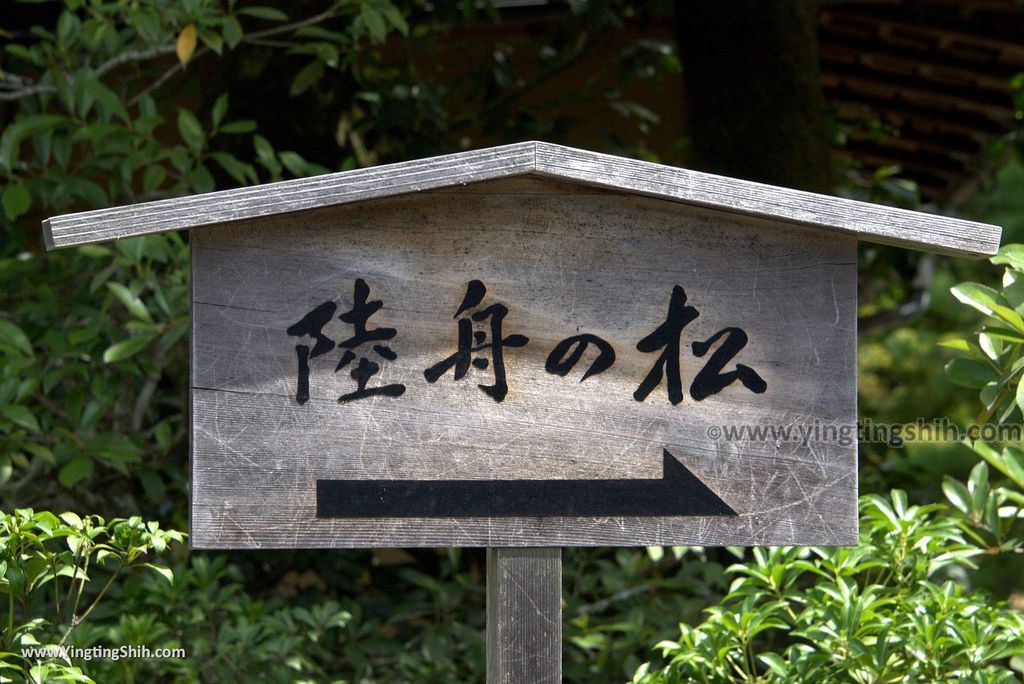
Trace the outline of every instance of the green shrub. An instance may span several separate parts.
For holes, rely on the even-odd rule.
[[[116,587],[104,618],[79,631],[78,643],[84,647],[102,645],[112,648],[144,644],[152,648],[185,648],[186,658],[98,660],[80,664],[84,672],[98,682],[199,682],[258,681],[278,683],[335,682],[465,682],[483,670],[483,587],[469,573],[454,573],[435,578],[408,568],[401,569],[402,587],[382,595],[356,576],[330,590],[318,577],[309,577],[306,590],[256,599],[237,568],[223,556],[192,555],[188,561],[174,565],[174,585],[146,576],[133,577]]]
[[[15,677],[31,682],[60,681],[90,681],[77,666],[55,653],[30,658],[22,649],[36,647],[66,648],[75,645],[79,633],[119,578],[137,567],[151,568],[165,586],[174,579],[170,569],[147,562],[147,556],[164,554],[171,542],[182,542],[181,532],[163,530],[154,522],[145,523],[138,517],[106,521],[95,515],[82,518],[70,511],[59,515],[20,508],[11,514],[0,514],[0,596],[4,602],[2,634],[0,641],[0,682]]]
[[[184,3],[160,1],[86,3],[70,0],[52,9],[53,26],[35,26],[13,38],[0,16],[0,34],[10,38],[0,56],[0,218],[3,226],[0,265],[0,507],[70,508],[128,515],[160,506],[157,516],[184,525],[182,502],[186,501],[184,388],[187,384],[188,250],[183,234],[165,234],[42,254],[40,221],[53,214],[150,200],[327,171],[290,150],[279,150],[257,132],[254,120],[231,117],[227,92],[157,103],[159,88],[197,62],[276,36],[293,40],[289,47],[317,64],[326,39],[313,29],[326,21],[345,21],[349,31],[336,40],[382,39],[389,31],[404,27],[404,19],[387,1],[345,8],[338,2],[321,14],[291,22],[281,10],[200,0]]]
[[[656,646],[668,663],[661,667],[641,666],[632,681],[646,684],[700,681],[709,682],[939,682],[943,681],[1018,682],[1009,660],[1024,653],[1024,616],[963,585],[965,571],[973,567],[971,558],[985,552],[966,537],[962,522],[946,505],[911,506],[898,489],[889,500],[873,494],[861,500],[861,545],[854,548],[755,548],[752,562],[728,568],[734,582],[720,605],[707,609],[707,618],[697,626],[680,625],[681,637]]]
[[[1008,428],[1006,435],[1016,440],[1012,443],[988,443],[973,435],[964,442],[985,461],[976,468],[985,471],[977,486],[970,491],[952,478],[945,477],[943,486],[946,496],[971,524],[969,529],[974,543],[992,553],[1024,551],[1024,528],[1021,511],[1024,504],[1024,446],[1021,442],[1020,430],[1024,421],[1024,278],[1024,245],[1012,244],[1001,248],[991,263],[1005,266],[1000,289],[995,289],[976,283],[962,283],[951,290],[957,299],[986,315],[975,338],[957,337],[944,343],[962,354],[947,365],[947,373],[959,384],[978,390],[982,408],[977,419],[980,425]],[[1002,479],[990,487],[987,482],[987,466],[991,466]]]

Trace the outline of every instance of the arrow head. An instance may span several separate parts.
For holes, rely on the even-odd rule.
[[[732,508],[666,449],[663,452],[663,476],[661,482],[673,498],[678,497],[678,506],[686,511],[678,515],[700,515],[737,516],[736,511]]]

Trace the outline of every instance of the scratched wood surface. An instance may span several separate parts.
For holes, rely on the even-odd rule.
[[[562,682],[561,669],[562,624],[561,613],[561,548],[520,548],[488,548],[487,555],[487,658],[487,684],[558,684]]]
[[[849,432],[856,420],[856,240],[849,236],[669,202],[528,178],[513,178],[193,230],[192,441],[192,544],[203,548],[439,546],[854,544],[857,540],[856,442]],[[317,518],[317,480],[647,480],[662,477],[666,450],[725,503],[736,515]],[[323,332],[338,342],[353,332],[337,316],[353,307],[354,281],[362,278],[382,305],[367,327],[394,327],[394,361],[384,361],[368,386],[401,383],[405,394],[340,403],[337,397],[356,389],[347,369],[335,373],[341,349],[310,360],[309,401],[297,403],[297,338],[285,331],[316,306],[334,301],[338,311]],[[724,370],[745,364],[761,375],[768,388],[758,395],[737,382],[698,402],[689,394],[672,406],[662,381],[642,403],[632,395],[659,356],[636,350],[636,343],[664,322],[673,287],[679,285],[699,314],[681,334],[681,376],[685,390],[708,358],[695,358],[690,346],[731,325],[745,329],[749,341]],[[482,305],[501,302],[508,307],[503,333],[529,336],[527,346],[504,349],[509,393],[499,404],[477,387],[494,381],[493,368],[472,368],[460,382],[450,373],[429,384],[423,371],[456,351],[457,322],[453,317],[472,278],[488,288]],[[584,332],[612,343],[618,358],[609,370],[579,382],[593,350],[564,378],[544,371],[546,356],[560,340]],[[791,428],[794,438],[724,439],[721,431],[742,426]]]
[[[416,192],[532,173],[565,181],[639,193],[658,198],[755,216],[765,216],[854,235],[864,240],[956,255],[981,256],[996,254],[1002,230],[996,226],[767,185],[540,142],[531,141],[319,176],[52,217],[42,223],[47,248],[66,247],[173,230],[179,230]]]

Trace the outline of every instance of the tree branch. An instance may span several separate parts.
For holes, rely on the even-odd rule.
[[[169,44],[127,51],[109,59],[98,66],[94,74],[99,78],[123,64],[143,62],[172,54],[176,51],[176,42]],[[302,20],[244,35],[241,42],[246,43],[253,43],[266,38],[320,23],[334,16],[342,4],[334,2],[329,9]],[[3,75],[1,83],[9,81],[18,85],[17,89],[4,92],[0,90],[0,101],[14,101],[35,95],[53,93],[57,90],[55,86],[48,84],[23,85],[31,82],[16,75],[7,73]],[[176,64],[168,70],[152,84],[132,99],[128,105],[134,105],[142,96],[163,84],[176,73],[184,69],[184,65]],[[195,53],[190,61],[197,59],[208,53],[209,49],[204,47]]]
[[[128,51],[106,61],[96,68],[95,73],[97,77],[101,77],[110,71],[121,65],[134,62],[140,62],[168,55],[174,53],[177,45],[173,43],[168,45],[164,45],[142,50],[134,50]]]
[[[34,81],[28,78],[5,72],[0,69],[0,86],[10,89],[21,88],[28,87],[34,85]]]
[[[14,101],[38,94],[42,94],[55,92],[56,88],[49,85],[35,85],[7,92],[0,92],[0,101]]]
[[[131,50],[120,54],[100,64],[95,71],[95,76],[99,78],[121,65],[145,61],[170,54],[175,51],[175,44],[151,47],[150,48]],[[48,84],[37,84],[6,92],[0,92],[0,101],[12,101],[38,94],[56,93],[56,86]],[[20,81],[24,83],[26,79],[10,74],[4,74],[5,80]]]
[[[327,10],[306,19],[288,24],[251,33],[243,36],[241,42],[257,44],[264,39],[320,23],[332,17],[340,6],[340,3],[335,3]],[[186,64],[177,63],[168,69],[151,84],[136,95],[128,102],[128,106],[133,106],[145,95],[157,89],[179,72],[184,71]],[[210,48],[204,47],[193,54],[189,62],[196,61],[210,52]]]

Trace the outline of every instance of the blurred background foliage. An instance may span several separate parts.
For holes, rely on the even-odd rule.
[[[5,2],[0,25],[0,205],[4,219],[0,261],[0,599],[0,680],[77,681],[463,682],[483,679],[484,555],[478,550],[189,553],[174,530],[187,530],[188,236],[167,234],[46,253],[39,226],[50,215],[316,174],[519,140],[542,139],[665,163],[711,169],[715,140],[685,116],[680,84],[697,62],[665,27],[686,17],[674,2],[572,1],[541,24],[503,32],[507,17],[488,2],[428,3],[375,0],[254,4],[205,0]],[[919,442],[897,449],[877,442],[860,446],[864,546],[857,550],[565,549],[565,675],[567,681],[791,681],[796,678],[844,681],[1004,681],[1020,663],[1022,586],[1017,521],[1023,487],[1021,458],[1005,445]],[[986,310],[949,294],[962,280],[1010,290],[1005,306],[1024,313],[1001,269],[1019,270],[1015,255],[993,264],[860,246],[860,416],[880,423],[944,417],[965,425],[984,415],[995,392],[1016,399],[1018,339],[1002,339],[997,350],[973,334]],[[834,194],[916,208],[921,194],[896,166],[873,168],[842,152],[847,140],[880,128],[878,120],[820,106],[821,133],[803,158],[825,158],[829,172],[816,175]],[[963,216],[1004,225],[1004,243],[1024,240],[1024,168],[1015,130],[990,145],[991,179],[957,209]],[[186,646],[187,660],[31,661],[15,653],[18,646],[36,644]],[[993,375],[978,387],[958,387],[940,369],[964,352]],[[84,608],[69,610],[65,596],[80,596]],[[794,3],[799,20],[813,4]]]

